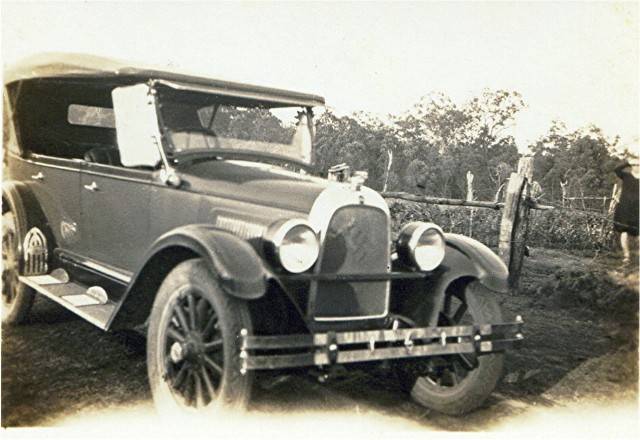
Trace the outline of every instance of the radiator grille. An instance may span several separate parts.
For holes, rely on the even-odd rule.
[[[316,273],[329,274],[367,274],[384,273],[389,271],[389,227],[387,214],[378,208],[357,205],[343,207],[336,211],[329,223],[316,269]],[[389,281],[382,281],[358,283],[330,282],[312,282],[311,291],[311,314],[317,320],[358,319],[381,316],[387,313]]]

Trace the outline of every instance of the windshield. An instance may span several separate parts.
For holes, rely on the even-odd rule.
[[[253,103],[242,105],[226,102],[220,102],[222,98],[211,95],[205,95],[196,100],[182,100],[159,97],[161,119],[166,136],[168,153],[172,155],[178,155],[185,152],[213,150],[212,152],[227,150],[259,154],[265,153],[310,164],[313,133],[312,109],[301,107],[271,107],[267,104]]]

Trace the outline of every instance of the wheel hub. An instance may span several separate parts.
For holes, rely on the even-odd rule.
[[[184,352],[183,345],[178,342],[174,342],[176,343],[173,343],[170,349],[170,357],[173,363],[177,363],[183,360],[184,358]]]
[[[205,348],[200,334],[190,333],[184,342],[175,342],[171,345],[169,354],[173,363],[178,363],[184,360],[196,361],[202,358],[205,351]]]

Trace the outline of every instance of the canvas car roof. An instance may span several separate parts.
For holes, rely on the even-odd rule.
[[[325,100],[320,96],[273,88],[214,79],[155,69],[147,67],[133,67],[127,63],[112,59],[81,54],[52,53],[37,55],[24,60],[19,64],[4,72],[4,81],[5,85],[18,81],[37,79],[83,79],[95,81],[103,81],[114,86],[121,86],[151,81],[176,90],[185,90],[229,96],[236,96],[253,100],[304,106],[324,106]]]

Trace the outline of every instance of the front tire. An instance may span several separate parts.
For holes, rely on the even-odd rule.
[[[473,355],[457,355],[436,357],[426,360],[422,366],[427,368],[423,375],[418,376],[411,391],[412,398],[421,405],[445,414],[458,415],[469,412],[479,407],[493,391],[502,375],[504,358],[503,353],[493,353],[479,356]],[[443,310],[440,315],[439,325],[495,324],[503,322],[499,306],[488,290],[478,282],[474,281],[466,286],[462,291],[447,292]]]
[[[250,334],[252,329],[251,320],[246,303],[223,292],[202,259],[192,259],[181,263],[172,270],[163,282],[155,299],[150,316],[147,343],[147,363],[149,380],[154,402],[160,413],[172,413],[177,410],[198,411],[222,408],[245,409],[249,401],[253,378],[251,370],[241,375],[240,341],[239,337],[241,330],[246,329]]]

